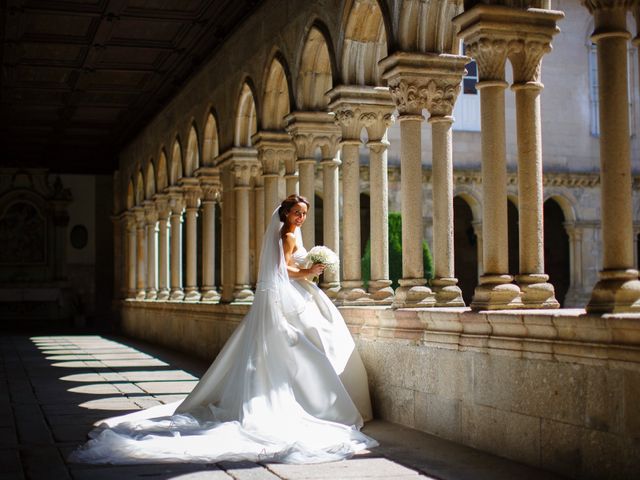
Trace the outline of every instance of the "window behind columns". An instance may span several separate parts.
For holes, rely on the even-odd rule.
[[[473,219],[473,215],[470,205],[462,198],[458,196],[454,198],[454,234],[455,270],[456,276],[459,280],[458,284],[462,291],[464,301],[469,306],[475,289],[478,283],[478,259],[477,240],[472,223]]]
[[[507,200],[508,208],[508,242],[509,274],[514,275],[519,274],[519,213],[516,204],[510,199]]]
[[[478,92],[475,85],[478,81],[478,74],[476,62],[473,60],[465,66],[467,73],[464,77],[462,83],[462,88],[454,107],[454,111],[453,115],[455,120],[453,127],[454,130],[465,131],[480,131],[480,101]],[[464,44],[461,50],[464,52]]]
[[[554,199],[548,199],[544,204],[544,247],[545,271],[550,277],[550,282],[554,286],[556,298],[562,307],[563,306],[565,297],[570,285],[570,267],[569,238],[564,227],[565,217],[561,207]]]

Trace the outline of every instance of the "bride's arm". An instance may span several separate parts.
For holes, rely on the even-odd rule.
[[[293,253],[295,249],[296,241],[294,234],[288,232],[283,239],[283,249],[289,277],[293,279],[306,277],[310,275],[317,276],[321,275],[324,269],[324,265],[320,264],[315,264],[307,269],[298,267],[293,260]]]

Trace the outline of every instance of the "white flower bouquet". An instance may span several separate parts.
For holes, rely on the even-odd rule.
[[[339,264],[339,256],[329,248],[325,246],[315,246],[309,250],[305,258],[306,269],[315,264],[321,264],[325,266],[325,271],[332,272],[336,272]],[[314,277],[313,281],[317,281],[319,277]]]

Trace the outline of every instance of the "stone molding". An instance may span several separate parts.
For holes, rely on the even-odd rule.
[[[196,170],[195,175],[198,180],[202,194],[202,200],[208,202],[215,202],[219,201],[221,194],[222,184],[221,186],[220,172],[219,168],[209,167],[201,167]]]
[[[198,208],[202,194],[199,181],[195,178],[189,177],[184,178],[180,179],[179,183],[181,187],[185,203],[187,209],[191,209]]]
[[[314,111],[303,112],[297,111],[287,115],[284,119],[287,131],[291,136],[295,145],[298,159],[314,159],[316,150],[320,148],[323,158],[333,158],[338,150],[341,137],[341,128],[336,124],[335,115],[328,112]]]
[[[295,148],[288,133],[281,131],[261,131],[253,135],[252,140],[258,153],[258,159],[262,166],[263,175],[279,175],[281,163],[292,162],[295,155]]]
[[[542,57],[547,53],[551,51],[551,43],[532,40],[517,39],[510,42],[509,47],[509,59],[513,68],[513,81],[514,85],[534,82],[541,85],[541,67]]]
[[[146,221],[148,226],[155,226],[157,222],[159,217],[156,204],[153,200],[145,200],[143,203],[143,207]]]
[[[581,3],[588,9],[591,14],[598,10],[619,8],[628,9],[637,8],[638,2],[637,0],[581,0]]]

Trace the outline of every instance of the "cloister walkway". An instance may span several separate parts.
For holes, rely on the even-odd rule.
[[[72,450],[85,439],[92,423],[102,418],[180,399],[191,390],[208,365],[173,352],[117,336],[73,333],[40,335],[6,334],[0,336],[0,480],[30,480],[177,479],[184,480],[225,479],[255,480],[268,479],[411,479],[427,478],[453,480],[512,479],[524,480],[559,479],[556,475],[532,468],[387,422],[373,421],[367,425],[365,431],[380,441],[381,446],[347,461],[311,466],[241,463],[224,463],[213,465],[178,464],[155,464],[131,466],[90,466],[66,463],[65,459]]]

